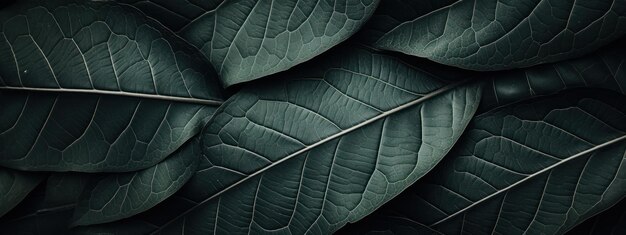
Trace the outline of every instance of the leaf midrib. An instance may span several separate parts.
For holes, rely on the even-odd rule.
[[[363,121],[349,128],[343,130],[337,133],[327,137],[313,144],[307,146],[295,152],[290,154],[283,158],[266,166],[251,174],[239,180],[209,197],[199,202],[190,208],[182,212],[174,218],[170,220],[154,231],[150,234],[156,234],[164,228],[171,224],[202,205],[206,203],[237,186],[258,175],[284,162],[293,158],[314,148],[345,135],[349,133],[374,122],[401,111],[414,106],[441,94],[451,90],[469,82],[472,79],[468,79],[447,85],[425,95],[394,108],[383,112],[373,117]]]
[[[203,99],[187,97],[169,96],[153,94],[137,93],[121,91],[99,90],[94,89],[54,88],[19,87],[5,86],[0,88],[0,90],[28,91],[39,92],[65,93],[88,94],[107,95],[118,96],[133,97],[138,98],[159,100],[179,102],[205,105],[214,106],[219,106],[224,102],[220,100]]]
[[[482,203],[483,202],[510,190],[511,189],[527,181],[532,179],[559,166],[577,158],[599,150],[610,146],[621,141],[626,140],[626,134],[601,144],[595,146],[566,158],[552,165],[541,170],[531,174],[521,180],[516,182],[485,197],[444,218],[430,225],[429,228],[440,224],[463,213],[468,210]]]

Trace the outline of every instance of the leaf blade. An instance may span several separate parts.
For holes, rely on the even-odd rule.
[[[562,233],[596,213],[611,206],[623,197],[624,172],[622,168],[625,154],[625,126],[619,124],[619,120],[624,119],[624,109],[618,105],[624,96],[600,90],[576,90],[508,105],[477,116],[453,152],[433,173],[379,212],[378,216],[395,215],[425,224],[446,234],[465,232],[488,233]]]
[[[286,73],[272,83],[258,85],[234,95],[216,114],[203,132],[204,154],[198,172],[182,190],[161,205],[174,208],[179,218],[163,218],[159,208],[127,221],[149,221],[157,227],[155,233],[195,233],[215,233],[215,219],[219,217],[217,232],[260,232],[268,230],[298,233],[313,232],[331,232],[347,222],[358,220],[398,193],[433,167],[450,148],[476,110],[480,95],[481,84],[455,83],[458,89],[449,89],[455,86],[432,74],[407,64],[396,58],[362,49],[345,47],[340,60],[322,58],[306,67]],[[332,205],[343,202],[347,208],[331,218],[337,222],[329,226],[321,218],[330,216]],[[298,114],[300,118],[292,118],[297,124],[272,123],[274,115],[287,116]],[[244,136],[239,128],[253,127],[259,123],[265,125],[261,132],[246,131]],[[240,117],[248,112],[246,122],[236,124],[229,116]],[[360,87],[371,87],[366,94],[359,94],[350,84]],[[277,205],[268,204],[270,198],[286,198]],[[345,183],[346,175],[353,175],[350,186],[337,187]],[[299,132],[290,131],[289,127],[308,126]],[[240,150],[234,153],[231,143],[239,143]],[[394,94],[391,99],[385,99],[379,93]],[[256,98],[266,100],[253,108]],[[252,148],[244,144],[255,144],[266,149]],[[333,107],[330,112],[315,107]],[[316,109],[317,115],[302,115]],[[347,132],[340,132],[354,126],[358,128]],[[310,89],[318,92],[304,92],[298,89]],[[309,149],[300,143],[316,145]],[[215,217],[218,206],[222,215]],[[296,104],[285,110],[290,105],[280,100]],[[275,154],[267,154],[266,150],[274,150]],[[356,112],[352,110],[369,110],[369,112]],[[316,210],[304,210],[305,205]],[[352,193],[338,193],[347,189]],[[385,113],[397,107],[402,109]],[[109,228],[114,229],[117,225],[112,223]],[[349,72],[336,68],[348,68]],[[229,129],[229,123],[237,125]],[[219,138],[210,136],[219,133]],[[334,84],[336,89],[327,84]],[[361,64],[374,66],[357,66]]]
[[[197,139],[192,139],[165,160],[152,167],[140,171],[110,175],[101,179],[87,188],[77,203],[71,225],[80,226],[110,222],[126,218],[150,209],[176,192],[192,177],[198,162],[199,148]],[[97,202],[106,202],[104,205]]]
[[[16,169],[29,170],[99,172],[120,172],[137,170],[149,167],[161,161],[198,132],[207,119],[221,103],[222,91],[214,71],[194,48],[135,9],[108,2],[50,1],[27,0],[1,10],[0,51],[10,56],[0,58],[0,87],[3,112],[8,116],[0,122],[2,154],[0,164]],[[26,111],[34,115],[22,115]]]
[[[0,171],[0,195],[1,193],[0,202],[0,217],[8,212],[21,201],[39,184],[43,177],[35,173],[31,173],[15,171],[10,169],[2,168]]]
[[[453,1],[404,2],[389,2],[388,5],[381,4],[381,10],[367,26],[369,35],[364,36],[364,40],[381,49],[392,50],[430,59],[444,64],[472,70],[489,71],[521,68],[573,58],[592,52],[623,35],[625,25],[624,20],[626,9],[623,4],[611,1],[565,1],[557,3],[545,1],[519,1],[512,3],[497,1]],[[611,22],[606,28],[604,22]],[[405,10],[403,14],[395,13]]]
[[[187,1],[176,1],[177,4],[165,2],[146,2],[134,0],[121,1],[138,7],[145,13],[158,19],[199,49],[214,66],[226,87],[256,79],[289,69],[318,55],[345,40],[358,30],[373,12],[379,0],[357,0],[341,1],[327,0],[315,2],[262,0],[258,1],[250,0],[234,2],[230,1],[221,1],[203,2],[201,7],[181,8],[190,5]],[[187,19],[172,20],[171,15]],[[167,13],[163,15],[164,9],[168,9]]]

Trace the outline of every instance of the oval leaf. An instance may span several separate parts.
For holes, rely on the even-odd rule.
[[[473,114],[480,99],[480,86],[446,82],[431,73],[421,69],[408,64],[397,58],[353,46],[347,46],[281,75],[268,83],[251,85],[229,99],[203,131],[204,155],[196,174],[185,187],[166,201],[153,209],[128,220],[95,227],[88,231],[117,231],[130,223],[154,225],[158,233],[261,233],[269,230],[301,234],[307,231],[315,233],[330,233],[349,221],[360,219],[396,195],[431,169],[452,146]],[[448,74],[449,67],[441,74]]]
[[[445,64],[473,70],[489,71],[525,67],[577,57],[593,51],[618,38],[626,32],[626,2],[607,0],[565,0],[561,1],[531,0],[502,1],[484,0],[454,1],[450,0],[440,1],[384,1],[366,27],[364,40],[381,49],[386,49],[427,58]]]
[[[167,198],[180,189],[195,172],[200,155],[198,139],[192,139],[164,161],[152,167],[136,172],[113,174],[99,180],[86,189],[79,201],[74,213],[73,225],[86,225],[110,222],[129,217],[149,209]]]
[[[470,124],[467,131],[450,154],[430,175],[385,207],[379,214],[399,216],[430,226],[446,234],[470,233],[475,234],[495,233],[504,234],[562,234],[577,224],[617,203],[626,193],[626,171],[623,166],[626,161],[626,110],[623,104],[626,100],[625,96],[611,91],[590,89],[571,91],[514,104],[479,115]]]
[[[197,174],[176,196],[191,205],[176,218],[161,226],[157,232],[166,233],[196,231],[222,233],[257,233],[274,230],[299,234],[307,232],[330,233],[350,221],[358,220],[389,200],[427,172],[446,154],[463,131],[477,107],[480,97],[480,85],[464,85],[460,82],[450,84],[431,74],[405,63],[399,59],[353,46],[335,50],[331,57],[322,57],[299,69],[283,74],[273,82],[246,88],[229,99],[203,131],[203,147],[204,159]]]
[[[320,1],[274,0],[259,0],[221,1],[218,5],[217,1],[207,1],[197,4],[182,0],[172,1],[157,1],[123,0],[121,2],[131,4],[168,25],[182,37],[201,50],[218,72],[223,83],[227,86],[249,81],[282,71],[313,58],[325,51],[345,40],[358,30],[373,12],[380,0],[324,0]]]
[[[0,122],[0,165],[25,170],[103,172],[132,171],[147,168],[161,161],[198,132],[206,120],[220,103],[221,91],[214,72],[207,66],[194,49],[133,8],[100,2],[50,1],[26,0],[2,10],[0,16],[0,53],[8,56],[0,58],[0,111],[4,117]]]
[[[87,2],[68,0],[47,1],[33,0],[25,0],[0,11],[0,52],[4,55],[0,60],[1,89],[48,91],[57,92],[61,91],[131,96],[170,100],[174,98],[184,101],[204,103],[208,100],[220,100],[220,90],[214,72],[204,62],[193,48],[166,30],[156,22],[144,16],[138,11],[131,8],[104,2]]]
[[[0,217],[4,215],[19,203],[39,184],[44,177],[40,174],[17,171],[5,168],[0,168]]]

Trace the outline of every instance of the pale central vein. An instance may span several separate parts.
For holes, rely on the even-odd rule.
[[[32,91],[40,92],[67,93],[91,94],[104,95],[124,96],[131,97],[150,99],[169,101],[198,104],[216,106],[222,105],[223,101],[219,100],[202,99],[198,98],[184,97],[171,96],[152,94],[136,93],[121,91],[98,90],[90,89],[81,89],[53,88],[45,88],[23,87],[12,87],[7,86],[3,87],[0,87],[0,90]]]
[[[557,163],[527,176],[527,177],[508,186],[493,193],[481,199],[458,211],[430,225],[431,227],[442,223],[470,209],[483,202],[511,189],[512,188],[548,171],[549,171],[561,165],[577,158],[593,152],[611,145],[626,139],[626,135],[624,135],[593,147],[568,157]]]
[[[201,201],[187,210],[181,213],[177,216],[163,225],[163,226],[152,233],[152,234],[156,234],[163,228],[204,204],[248,180],[280,164],[297,156],[323,144],[345,135],[353,131],[393,114],[419,104],[431,98],[453,89],[468,82],[470,80],[465,80],[460,82],[454,83],[443,87],[417,99],[411,101],[392,109],[383,112],[373,117],[358,124],[327,137],[313,144],[307,146],[277,161],[270,164],[247,176],[241,179],[216,193],[208,198]]]

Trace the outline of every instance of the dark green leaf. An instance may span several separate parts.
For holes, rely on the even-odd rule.
[[[132,8],[103,3],[62,0],[49,1],[35,0],[25,0],[1,11],[0,50],[4,56],[0,60],[0,75],[3,89],[34,90],[50,90],[54,92],[62,91],[133,96],[170,100],[177,98],[181,101],[203,103],[220,99],[220,93],[215,74],[195,50],[155,22],[151,20]]]
[[[82,2],[66,0],[50,1],[24,0],[0,11],[0,54],[9,55],[0,58],[0,111],[3,115],[0,125],[0,165],[25,170],[74,171],[90,172],[113,171],[134,171],[152,166],[165,158],[198,132],[206,120],[220,103],[220,88],[215,74],[194,49],[134,9],[104,2]]]
[[[473,70],[499,70],[524,67],[572,58],[591,52],[623,35],[626,31],[626,2],[609,0],[521,0],[509,1],[479,0],[457,1],[448,0],[406,1],[383,1],[364,32],[362,38],[378,48],[402,52],[408,54],[427,58],[445,64]]]
[[[200,1],[194,0],[152,0],[148,1],[142,0],[114,0],[121,4],[126,4],[135,7],[165,26],[173,32],[177,32],[189,24],[206,15],[212,14],[221,4],[227,4],[227,1],[223,0],[204,0]],[[214,26],[206,26],[210,28]]]
[[[211,180],[204,177],[193,177],[191,181],[186,184],[180,191],[167,199],[163,202],[158,204],[146,212],[141,213],[132,217],[105,224],[99,224],[95,225],[74,227],[71,231],[76,234],[131,234],[147,234],[152,232],[178,215],[194,205],[195,203],[184,197],[187,194],[180,192],[186,189],[196,189],[195,187],[202,185],[192,185],[195,183],[192,181],[200,178],[204,180]],[[207,161],[205,158],[201,158],[201,162],[205,162],[205,165]]]
[[[385,207],[378,215],[402,217],[430,226],[447,234],[472,233],[483,234],[488,233],[511,234],[561,234],[593,215],[612,206],[626,194],[626,170],[622,167],[626,159],[626,109],[623,105],[626,99],[623,95],[611,91],[587,89],[571,91],[514,104],[479,115],[472,122],[449,156],[428,176]]]
[[[378,4],[378,0],[332,0],[310,1],[286,0],[269,0],[209,1],[198,3],[185,0],[162,0],[152,1],[130,0],[119,0],[122,2],[132,4],[149,15],[158,19],[202,51],[215,67],[225,85],[228,86],[252,80],[285,70],[300,63],[307,61],[345,40],[359,29],[372,13]]]
[[[251,85],[230,98],[219,110],[203,132],[204,159],[196,176],[172,199],[189,204],[176,204],[183,210],[176,219],[163,219],[156,223],[160,233],[256,233],[275,231],[296,233],[328,233],[336,230],[346,223],[360,219],[396,195],[431,169],[446,154],[463,131],[476,109],[480,96],[480,86],[445,82],[438,77],[405,63],[399,59],[352,46],[335,50],[326,57],[319,58],[270,82]]]
[[[79,202],[74,213],[73,225],[85,225],[109,222],[129,217],[149,209],[167,198],[180,189],[195,172],[198,164],[198,160],[200,156],[199,139],[191,140],[162,162],[152,167],[136,172],[113,174],[103,178],[88,187]]]
[[[189,138],[200,131],[201,127],[214,112],[215,107],[191,104],[116,96],[105,96],[85,94],[75,95],[60,93],[18,92],[13,91],[0,93],[0,111],[3,115],[0,125],[4,131],[0,135],[0,157],[0,164],[10,167],[25,170],[79,171],[90,172],[113,171],[132,171],[152,166],[166,157]]]
[[[17,171],[5,168],[0,168],[0,218],[9,211],[27,196],[40,182],[44,178],[41,174]]]

